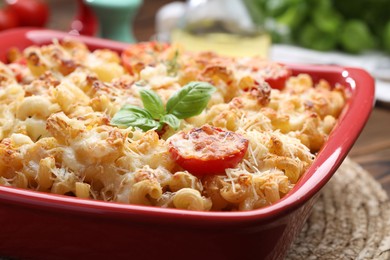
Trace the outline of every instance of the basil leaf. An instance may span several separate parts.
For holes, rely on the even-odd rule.
[[[145,131],[152,129],[158,129],[163,126],[158,122],[153,119],[151,114],[146,110],[135,106],[129,105],[125,105],[117,112],[111,120],[111,124],[120,127],[137,127]]]
[[[137,127],[145,131],[153,129],[156,130],[161,130],[165,123],[176,130],[180,127],[180,120],[200,114],[207,105],[212,93],[216,91],[216,88],[207,82],[191,82],[175,93],[167,102],[166,111],[160,97],[153,91],[145,89],[140,90],[140,93],[144,108],[140,108],[132,105],[125,105],[115,114],[110,123],[119,127]]]
[[[160,124],[160,122],[153,120],[155,119],[143,118],[139,118],[131,124],[131,126],[140,128],[142,130],[145,132],[149,130],[161,130],[162,126],[162,124]]]
[[[164,123],[167,124],[175,130],[177,130],[180,126],[180,119],[178,119],[175,115],[171,114],[166,114],[168,115],[164,115],[160,120],[160,123]]]
[[[124,105],[119,111],[118,113],[124,111],[128,111],[135,114],[140,117],[143,117],[153,119],[153,118],[150,112],[149,112],[145,109],[132,105]]]
[[[160,119],[165,113],[165,109],[163,103],[161,99],[154,91],[146,89],[141,89],[139,92],[145,109],[151,114],[153,118],[158,119]]]
[[[211,97],[211,94],[215,92],[216,88],[210,84],[206,82],[190,82],[180,90],[174,93],[168,101],[166,106],[167,114],[174,114],[177,118],[182,119],[188,118],[200,114],[204,110],[208,103]]]

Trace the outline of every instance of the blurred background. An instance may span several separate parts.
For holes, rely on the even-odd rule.
[[[42,12],[39,12],[40,8],[28,2],[43,2],[48,8],[48,14],[43,13],[43,16],[47,16],[46,22],[37,26],[64,31],[70,31],[72,23],[78,15],[80,10],[79,5],[82,1],[76,0],[19,0],[25,4],[30,12],[35,12],[39,15],[42,15]],[[140,41],[145,41],[150,40],[151,36],[155,33],[155,16],[159,8],[168,3],[173,2],[168,0],[143,0],[133,20],[131,25],[134,29],[134,34],[136,35],[136,39]],[[2,11],[5,11],[10,3],[18,2],[15,0],[0,0],[0,31],[3,30],[23,26],[12,21],[4,21],[9,19],[9,15],[3,15]],[[105,1],[113,3],[118,2],[127,2],[122,0]],[[30,20],[34,20],[34,17],[29,17]],[[109,11],[106,15],[110,16]]]
[[[199,9],[207,13],[198,19],[206,20],[212,18],[218,19],[226,24],[227,22],[234,23],[234,20],[244,20],[250,17],[254,23],[267,31],[272,38],[272,43],[285,43],[302,46],[306,48],[323,51],[336,50],[356,54],[371,50],[381,50],[390,54],[390,0],[346,0],[342,1],[334,0],[244,0],[240,1],[232,0],[227,1],[213,0],[196,0],[180,1],[158,0],[145,0],[140,3],[139,12],[135,15],[134,26],[137,39],[141,41],[149,40],[156,30],[161,28],[143,24],[152,22],[160,8],[168,4],[172,5],[168,8],[171,14],[164,14],[164,22],[168,23],[166,19],[178,18],[184,14],[188,15],[180,19],[186,19],[193,14],[186,12],[183,7],[185,2],[192,12]],[[0,4],[3,10],[8,3],[21,2],[45,2],[49,7],[49,19],[43,26],[63,30],[68,30],[71,22],[78,12],[78,0],[1,0]],[[248,9],[248,13],[244,13],[237,8],[229,10],[228,6],[237,6],[237,2],[241,2]],[[87,0],[83,2],[129,2],[129,0],[115,0],[109,1]],[[213,13],[220,12],[222,8],[225,13],[225,17],[213,17]],[[201,27],[201,21],[198,21],[197,27]],[[177,2],[182,2],[182,6]],[[215,5],[220,5],[216,9]]]
[[[390,1],[386,0],[239,0],[190,0],[186,1],[152,0],[139,1],[139,8],[134,15],[135,19],[130,21],[135,29],[136,39],[140,41],[150,40],[155,33],[168,33],[168,27],[185,27],[186,30],[199,33],[207,30],[222,31],[244,35],[250,30],[254,33],[256,29],[248,27],[248,19],[255,24],[251,27],[266,31],[272,39],[272,43],[285,43],[319,51],[338,51],[355,54],[360,54],[368,51],[377,50],[390,54]],[[46,22],[37,25],[62,30],[69,30],[72,22],[76,16],[80,14],[80,0],[0,0],[1,9],[6,9],[8,4],[20,2],[26,6],[32,6],[31,2],[44,2],[49,8],[48,18]],[[108,8],[118,3],[125,7],[125,2],[138,2],[135,0],[84,0],[89,5],[104,3]],[[241,11],[240,4],[248,10]],[[112,19],[110,12],[104,14]],[[2,18],[0,14],[0,29],[2,29],[1,22]],[[34,21],[34,16],[27,18]],[[154,23],[157,15],[158,23]],[[205,28],[208,21],[207,29]]]
[[[134,35],[138,41],[146,41],[150,40],[155,33],[155,16],[158,10],[163,6],[168,3],[173,2],[168,0],[144,0],[140,6],[134,18],[131,25],[134,29]],[[48,28],[69,31],[71,27],[72,22],[77,15],[78,11],[78,1],[74,0],[44,0],[50,8],[51,12],[50,18],[47,25]],[[114,2],[117,0],[111,0]]]

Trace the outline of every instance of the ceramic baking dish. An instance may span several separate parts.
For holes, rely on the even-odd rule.
[[[374,91],[374,82],[370,75],[362,69],[330,66],[287,65],[292,69],[293,74],[306,73],[310,74],[314,80],[325,79],[332,84],[340,83],[348,87],[350,97],[329,139],[318,155],[313,164],[290,193],[274,205],[257,210],[241,212],[203,212],[111,203],[43,193],[8,187],[0,186],[0,256],[34,259],[194,259],[280,259],[284,257],[295,236],[299,233],[312,208],[321,189],[330,179],[344,159],[367,121],[373,105]],[[69,34],[47,30],[19,29],[0,33],[0,60],[5,61],[6,51],[11,47],[24,48],[32,44],[48,44],[54,38],[69,37]],[[91,49],[108,48],[119,52],[128,46],[126,44],[88,37],[72,36],[86,43]]]

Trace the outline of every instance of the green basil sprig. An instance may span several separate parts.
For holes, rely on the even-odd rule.
[[[122,128],[131,127],[137,127],[145,131],[153,129],[154,130],[161,130],[165,124],[166,124],[176,130],[180,127],[180,119],[183,119],[198,115],[205,109],[212,95],[216,90],[216,88],[207,82],[190,82],[171,96],[168,101],[165,108],[161,99],[154,91],[146,89],[141,89],[140,94],[144,108],[128,105],[123,106],[114,116],[111,120],[111,124]]]

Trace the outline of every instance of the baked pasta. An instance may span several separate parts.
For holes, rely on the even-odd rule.
[[[293,77],[290,71],[281,65],[256,58],[232,58],[222,57],[210,52],[189,53],[178,47],[155,43],[143,43],[132,45],[121,54],[105,49],[91,51],[83,43],[72,40],[54,41],[51,45],[31,46],[22,51],[11,49],[8,54],[9,62],[0,64],[0,184],[43,192],[114,202],[194,210],[232,211],[257,209],[275,203],[292,189],[311,164],[328,137],[346,101],[345,89],[340,85],[332,86],[324,80],[314,83],[310,75],[302,74]],[[182,102],[195,89],[200,90],[187,103],[186,112],[179,110],[178,97]],[[196,108],[200,101],[205,106]]]

